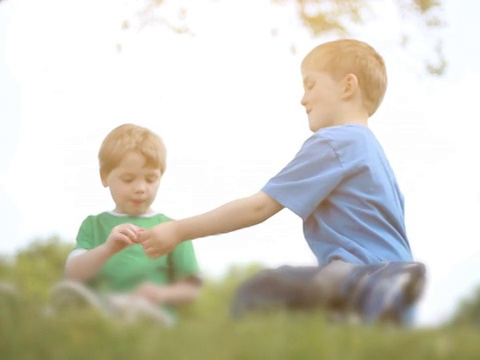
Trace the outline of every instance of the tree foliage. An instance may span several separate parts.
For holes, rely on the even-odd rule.
[[[472,326],[476,328],[480,328],[480,285],[470,297],[464,299],[459,305],[451,321],[452,325],[461,325]]]
[[[446,65],[446,61],[443,52],[442,40],[439,35],[439,30],[446,25],[441,0],[390,0],[386,2],[382,0],[267,0],[274,11],[280,9],[286,12],[313,37],[332,35],[343,37],[355,36],[358,29],[367,28],[371,22],[380,17],[379,7],[388,4],[394,7],[401,26],[397,40],[398,45],[406,51],[414,47],[430,49],[427,55],[411,55],[415,57],[422,56],[426,71],[433,75],[443,75]],[[161,23],[179,34],[194,34],[196,30],[189,25],[189,16],[194,12],[192,0],[175,1],[161,0],[147,0],[147,4],[143,10],[139,12],[141,27],[153,23]],[[272,22],[271,27],[271,36],[277,36],[280,31]],[[247,5],[252,7],[252,14],[255,13],[254,2],[250,1]],[[130,28],[129,22],[125,21],[122,26],[125,30]],[[208,2],[221,2],[227,0],[202,0]],[[173,3],[176,11],[169,11]],[[273,20],[265,18],[265,23]],[[212,16],[223,16],[220,14],[212,14]],[[295,50],[295,43],[290,47]],[[248,27],[248,21],[244,22]]]
[[[36,238],[25,248],[19,250],[14,258],[4,257],[0,259],[0,280],[14,284],[23,294],[30,298],[40,298],[44,299],[48,296],[49,290],[52,285],[63,277],[64,265],[67,257],[73,246],[55,235],[45,238]]]

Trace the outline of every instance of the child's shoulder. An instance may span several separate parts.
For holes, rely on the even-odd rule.
[[[114,217],[113,213],[109,211],[104,211],[102,212],[93,214],[89,214],[84,220],[85,221],[94,221],[98,219],[108,218],[110,217]]]
[[[348,124],[323,128],[316,132],[314,135],[327,138],[340,138],[344,137],[348,138],[357,137],[367,137],[374,136],[373,133],[369,127],[359,124],[352,123]]]
[[[333,126],[321,129],[315,133],[312,137],[314,141],[325,142],[336,148],[338,147],[363,146],[368,143],[377,142],[376,136],[374,134],[371,129],[365,126],[357,124],[345,124],[347,125]]]
[[[379,153],[383,154],[383,150],[381,145],[377,138],[370,128],[362,125],[354,124],[347,124],[349,125],[336,126],[322,129],[314,135],[313,148],[317,148],[323,145],[327,146],[333,150],[342,163],[344,167],[355,166],[361,163],[369,162],[379,157]]]

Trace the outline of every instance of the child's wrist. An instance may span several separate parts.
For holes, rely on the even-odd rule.
[[[180,234],[180,230],[181,230],[178,225],[178,220],[172,220],[167,223],[162,224],[158,225],[159,229],[163,229],[167,231],[168,236],[171,240],[173,238],[175,239],[179,239]]]
[[[120,249],[116,249],[112,244],[107,241],[103,244],[103,248],[105,256],[110,257],[114,255],[120,251]]]
[[[172,232],[175,239],[180,243],[186,240],[185,227],[181,225],[181,222],[177,220],[174,220],[172,226]]]

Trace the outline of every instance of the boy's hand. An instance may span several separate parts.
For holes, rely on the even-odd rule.
[[[145,282],[138,286],[132,293],[149,301],[154,304],[160,304],[164,302],[162,294],[164,293],[165,286],[157,285],[149,282]]]
[[[125,224],[121,224],[113,228],[108,238],[107,239],[106,244],[109,248],[112,253],[116,253],[138,242],[138,235],[142,232],[146,230],[144,229],[132,224],[127,223]]]
[[[155,226],[138,234],[138,242],[142,244],[146,255],[151,258],[156,258],[168,253],[174,249],[181,241],[175,230],[175,221],[170,221]]]

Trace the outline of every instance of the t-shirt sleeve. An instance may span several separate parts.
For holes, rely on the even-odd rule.
[[[194,249],[192,241],[184,241],[175,248],[171,253],[172,258],[172,262],[174,278],[177,280],[193,275],[199,277],[199,268]]]
[[[93,231],[92,216],[88,216],[82,223],[79,229],[76,239],[76,244],[75,249],[84,249],[89,250],[95,247],[94,240]]]
[[[320,135],[315,134],[305,141],[300,150],[292,160],[276,175],[268,181],[261,190],[305,220],[341,181],[343,176],[343,169],[341,164],[334,149],[328,140]]]

